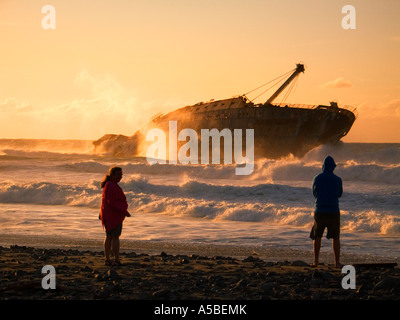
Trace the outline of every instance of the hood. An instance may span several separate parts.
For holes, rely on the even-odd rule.
[[[323,171],[326,172],[333,172],[334,168],[335,170],[336,165],[333,158],[331,156],[327,156],[324,161],[322,168]]]

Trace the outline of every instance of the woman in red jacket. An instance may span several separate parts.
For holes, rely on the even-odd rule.
[[[119,239],[122,229],[122,224],[126,216],[129,217],[128,206],[125,194],[118,183],[122,178],[122,169],[119,167],[111,167],[101,183],[101,187],[103,188],[101,208],[100,213],[100,217],[103,227],[106,231],[106,237],[104,242],[105,258],[105,265],[113,265],[110,259],[111,249],[112,249],[114,256],[115,264],[120,265],[119,255],[120,243]]]

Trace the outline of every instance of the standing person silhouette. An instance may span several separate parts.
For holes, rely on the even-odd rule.
[[[315,200],[314,223],[310,234],[310,238],[313,239],[313,245],[314,259],[313,266],[318,266],[322,235],[326,227],[327,229],[327,238],[332,240],[332,244],[336,267],[341,267],[340,258],[340,221],[339,198],[343,192],[342,181],[340,177],[336,176],[333,172],[336,166],[334,160],[331,156],[327,156],[324,161],[322,168],[323,172],[316,176],[313,181],[312,189]]]
[[[104,242],[105,258],[105,265],[113,265],[112,261],[110,260],[111,248],[114,255],[114,264],[121,265],[119,258],[120,241],[119,239],[122,229],[122,224],[125,218],[131,216],[127,210],[128,206],[125,194],[118,184],[122,178],[123,173],[121,167],[111,167],[108,173],[101,182],[101,186],[103,189],[100,214],[99,218],[101,219],[103,227],[106,231],[106,237]]]

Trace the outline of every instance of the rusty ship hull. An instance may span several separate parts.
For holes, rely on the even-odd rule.
[[[245,141],[245,129],[254,129],[254,158],[279,158],[291,155],[302,157],[310,150],[322,144],[335,144],[349,132],[356,118],[355,113],[349,108],[340,108],[334,103],[327,105],[316,105],[312,106],[284,104],[273,104],[271,97],[267,102],[260,104],[255,104],[248,100],[244,94],[233,98],[215,101],[202,102],[197,104],[181,108],[164,115],[158,115],[144,127],[136,132],[133,136],[129,137],[121,135],[107,135],[94,142],[95,151],[106,150],[115,155],[122,156],[129,156],[140,155],[150,142],[144,142],[147,131],[153,128],[160,128],[167,134],[170,121],[177,121],[177,131],[188,128],[195,130],[199,136],[202,129],[216,129],[221,130],[226,129],[242,129],[243,141]],[[298,64],[297,74],[293,74],[292,78],[305,69],[300,69]],[[139,140],[142,145],[139,151]]]

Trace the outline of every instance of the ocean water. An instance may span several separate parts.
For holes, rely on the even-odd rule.
[[[123,168],[124,176],[120,184],[127,196],[131,217],[125,220],[122,239],[147,242],[153,245],[160,243],[171,243],[191,245],[219,245],[234,248],[248,247],[308,251],[312,249],[309,234],[313,221],[312,217],[314,201],[311,190],[311,184],[314,176],[321,172],[322,161],[328,155],[333,156],[337,164],[335,173],[343,179],[344,193],[340,200],[342,235],[342,252],[378,256],[398,260],[400,255],[400,144],[341,143],[335,146],[321,146],[312,150],[301,159],[290,157],[278,160],[262,159],[256,161],[253,174],[246,176],[236,176],[234,165],[213,165],[149,164],[144,157],[118,158],[93,154],[92,141],[66,140],[12,140],[0,139],[0,221],[3,242],[11,242],[21,236],[30,238],[33,246],[37,237],[84,241],[103,240],[104,232],[98,217],[101,198],[100,182],[110,166],[117,165]],[[329,240],[323,239],[323,249],[331,250]]]

